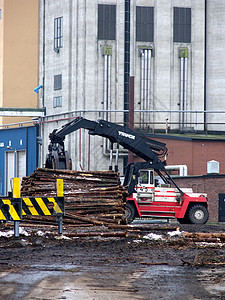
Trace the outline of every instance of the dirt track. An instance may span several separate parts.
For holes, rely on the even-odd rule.
[[[41,237],[33,232],[30,236],[21,236],[17,238],[0,238],[0,264],[1,268],[0,275],[0,299],[104,299],[225,299],[225,271],[224,267],[225,257],[225,245],[220,243],[204,245],[206,244],[187,242],[181,237],[168,238],[167,232],[163,232],[166,240],[150,240],[142,237],[148,233],[142,233],[130,235],[126,238],[82,238],[66,239],[62,237],[55,238],[56,234],[50,233]],[[224,232],[225,225],[211,226],[179,225],[180,231],[203,232]],[[162,235],[162,231],[153,233]]]

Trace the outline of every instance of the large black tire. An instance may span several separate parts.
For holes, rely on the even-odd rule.
[[[128,223],[131,223],[135,218],[136,214],[136,210],[133,204],[129,202],[126,203],[126,207],[125,218],[126,218]]]
[[[188,212],[188,216],[191,224],[204,224],[208,221],[209,215],[208,211],[206,207],[200,204],[196,204],[191,207]]]

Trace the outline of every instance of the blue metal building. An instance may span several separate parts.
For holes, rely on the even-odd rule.
[[[13,177],[21,177],[28,176],[37,168],[38,164],[38,145],[37,141],[38,131],[38,126],[30,126],[28,127],[24,127],[5,129],[0,129],[0,195],[7,195],[12,189],[11,182]]]

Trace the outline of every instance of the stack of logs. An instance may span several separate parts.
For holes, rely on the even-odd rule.
[[[71,224],[74,226],[86,226],[101,225],[120,224],[125,223],[124,216],[127,193],[125,189],[120,183],[119,174],[113,171],[93,171],[87,172],[64,170],[59,170],[42,168],[38,168],[28,177],[24,177],[22,181],[21,193],[22,197],[52,197],[56,196],[56,179],[63,179],[64,194],[65,202],[65,215],[63,218],[63,224]],[[55,223],[55,217],[36,217],[28,216],[22,219],[31,223],[51,224]]]
[[[223,233],[216,232],[214,233],[210,233],[196,232],[198,233],[190,232],[185,232],[184,234],[184,238],[187,240],[195,242],[207,242],[212,243],[223,242],[224,244],[225,240],[225,233],[221,232]]]

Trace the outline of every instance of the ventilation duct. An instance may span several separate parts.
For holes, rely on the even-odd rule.
[[[141,63],[140,68],[141,69],[140,76],[140,108],[143,112],[140,113],[140,120],[142,128],[146,127],[146,123],[148,124],[150,120],[149,113],[144,112],[147,110],[150,110],[151,101],[150,97],[151,85],[151,65],[152,49],[146,48],[139,48],[140,58]]]
[[[181,176],[187,176],[187,166],[185,165],[167,165],[169,166],[165,166],[165,169],[169,171],[169,170],[172,171],[178,171],[178,175]]]
[[[214,160],[210,160],[212,161],[207,162],[207,174],[219,174],[219,162]]]
[[[112,51],[112,47],[107,46],[103,46],[102,48],[102,52],[104,60],[103,75],[103,119],[110,121],[110,112],[108,112],[111,108],[111,61]]]
[[[179,48],[180,68],[180,111],[181,109],[180,118],[180,128],[181,130],[185,130],[188,128],[187,123],[188,122],[187,115],[188,104],[187,99],[187,82],[188,62],[188,48],[182,47],[180,48]]]

